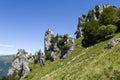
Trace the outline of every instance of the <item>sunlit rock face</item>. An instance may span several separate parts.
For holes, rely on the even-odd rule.
[[[52,37],[56,36],[55,35],[53,31],[49,29],[45,32],[44,41],[45,52],[46,54],[48,50],[49,51],[52,45],[51,41]]]
[[[55,35],[53,31],[49,29],[45,32],[44,42],[45,48],[45,54],[48,55],[48,54],[52,57],[50,58],[53,62],[56,58],[66,58],[74,49],[74,39],[69,35],[63,36],[59,35]],[[69,47],[66,49],[62,48],[64,47]]]
[[[12,63],[11,67],[8,72],[8,76],[13,76],[14,75],[19,77],[19,79],[22,77],[26,77],[29,72],[30,72],[29,63],[33,62],[32,56],[27,53],[24,49],[19,49],[17,54],[16,55],[16,56]]]

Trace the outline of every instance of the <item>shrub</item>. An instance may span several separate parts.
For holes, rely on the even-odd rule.
[[[106,26],[103,25],[99,27],[97,35],[98,37],[98,39],[100,39],[104,37],[105,37],[106,30],[105,32]]]
[[[117,29],[117,26],[110,24],[108,26],[107,24],[105,31],[106,31],[106,35],[110,35],[115,33]]]
[[[104,26],[104,25],[99,27],[97,35],[98,37],[98,39],[103,39],[107,36],[111,35],[115,33],[117,29],[117,26],[110,24],[111,25]]]
[[[117,10],[117,15],[120,20],[120,9]]]
[[[102,40],[108,39],[109,38],[116,32],[117,28],[117,26],[110,24],[106,26],[102,25],[101,27],[98,21],[93,20],[89,22],[88,22],[85,27],[84,32],[84,38],[85,44],[83,45],[87,46],[100,42]]]
[[[84,31],[84,38],[87,40],[88,44],[90,43],[94,43],[98,40],[97,39],[96,35],[97,37],[97,31],[99,27],[99,25],[100,25],[98,21],[92,20],[91,21],[85,24],[85,27],[83,31]]]
[[[3,76],[0,80],[9,80],[8,77],[9,76]]]
[[[101,23],[101,24],[105,25],[112,24],[116,24],[116,21],[117,23],[119,19],[117,15],[117,9],[111,6],[109,7],[104,9],[99,19]]]
[[[46,56],[46,60],[50,60],[51,58],[51,51],[49,51],[44,55]]]
[[[117,27],[117,32],[120,32],[120,20],[116,23]]]

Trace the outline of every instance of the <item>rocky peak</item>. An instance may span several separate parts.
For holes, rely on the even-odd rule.
[[[11,67],[8,72],[8,77],[9,75],[10,79],[16,77],[17,77],[18,80],[22,77],[26,77],[30,70],[29,67],[29,63],[31,62],[30,58],[31,59],[30,57],[32,56],[28,55],[28,53],[23,49],[19,49],[17,55],[16,53],[16,57],[12,63]],[[13,75],[16,74],[18,75]]]
[[[45,33],[44,42],[45,50],[45,54],[47,50],[48,51],[50,49],[51,43],[51,38],[55,36],[54,32],[52,30],[48,29]]]
[[[85,23],[90,21],[91,19],[98,20],[98,18],[99,18],[101,13],[102,13],[104,9],[112,5],[106,4],[103,5],[103,4],[99,5],[96,5],[94,9],[92,9],[87,13],[89,14],[83,15],[82,16],[78,18],[78,22],[77,31],[75,32],[76,36],[76,38],[78,38],[82,36],[83,34],[82,30],[84,26]]]

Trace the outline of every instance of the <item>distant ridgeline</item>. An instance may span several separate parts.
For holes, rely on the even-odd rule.
[[[10,67],[12,62],[15,57],[14,55],[7,55],[5,56],[0,56],[0,79],[2,76],[6,76]]]
[[[50,66],[46,67],[48,66],[45,64],[50,64],[50,62],[51,61],[59,60],[63,62],[64,63],[64,59],[73,59],[67,64],[65,63],[67,65],[68,65],[78,57],[80,57],[86,53],[80,55],[77,53],[82,52],[80,48],[84,49],[88,49],[86,48],[84,48],[98,43],[102,41],[107,40],[113,37],[115,33],[120,32],[120,9],[114,6],[112,6],[107,4],[103,5],[99,5],[95,6],[95,8],[89,11],[87,15],[82,15],[82,17],[79,17],[78,26],[76,33],[75,31],[76,37],[76,38],[80,38],[83,35],[82,40],[72,38],[71,36],[67,34],[63,35],[55,35],[53,31],[49,29],[45,32],[44,41],[45,54],[44,56],[42,51],[41,53],[41,50],[35,52],[35,55],[31,55],[27,53],[24,49],[19,49],[15,59],[13,61],[8,73],[8,75],[7,77],[3,77],[3,80],[14,80],[27,79],[27,80],[32,79],[29,76],[30,73],[34,72],[34,69],[29,66],[30,64],[34,66],[34,67],[39,64],[41,66],[46,68],[41,68],[43,69],[47,69],[49,71],[49,69],[48,69]],[[112,48],[118,44],[119,41],[120,43],[120,39],[115,39],[117,40],[114,40],[106,47],[111,48]],[[56,66],[58,67],[57,63],[50,65],[54,68],[55,65]],[[75,58],[72,57],[77,54],[80,56],[76,56]],[[73,54],[74,54],[71,58],[66,58],[72,55]],[[75,70],[76,69],[74,65],[73,70]],[[73,79],[67,79],[70,80],[74,80],[75,76]],[[75,40],[77,40],[77,43],[75,43]],[[60,68],[55,71],[62,69]],[[79,71],[77,70],[76,74]],[[62,67],[63,69],[65,65]],[[44,73],[43,71],[40,73]],[[92,79],[90,80],[94,80],[96,79]],[[36,77],[35,79],[32,80],[36,80]],[[81,60],[77,61],[80,62],[80,61]],[[61,66],[63,65],[61,64],[60,64]],[[39,70],[38,68],[37,72]],[[67,75],[68,76],[72,74]],[[95,53],[94,50],[93,52]],[[68,71],[70,70],[65,70]],[[49,75],[45,76],[46,77]],[[81,44],[82,42],[82,46]],[[89,56],[88,54],[87,56]],[[51,60],[49,61],[47,60]],[[84,74],[83,72],[82,74]],[[63,73],[62,75],[64,75]],[[35,74],[34,76],[36,76]],[[30,78],[28,79],[26,78]]]

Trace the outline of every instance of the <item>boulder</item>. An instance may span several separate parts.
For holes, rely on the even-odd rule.
[[[106,48],[110,49],[114,47],[120,42],[120,38],[118,38],[113,40],[109,43],[108,44]]]

